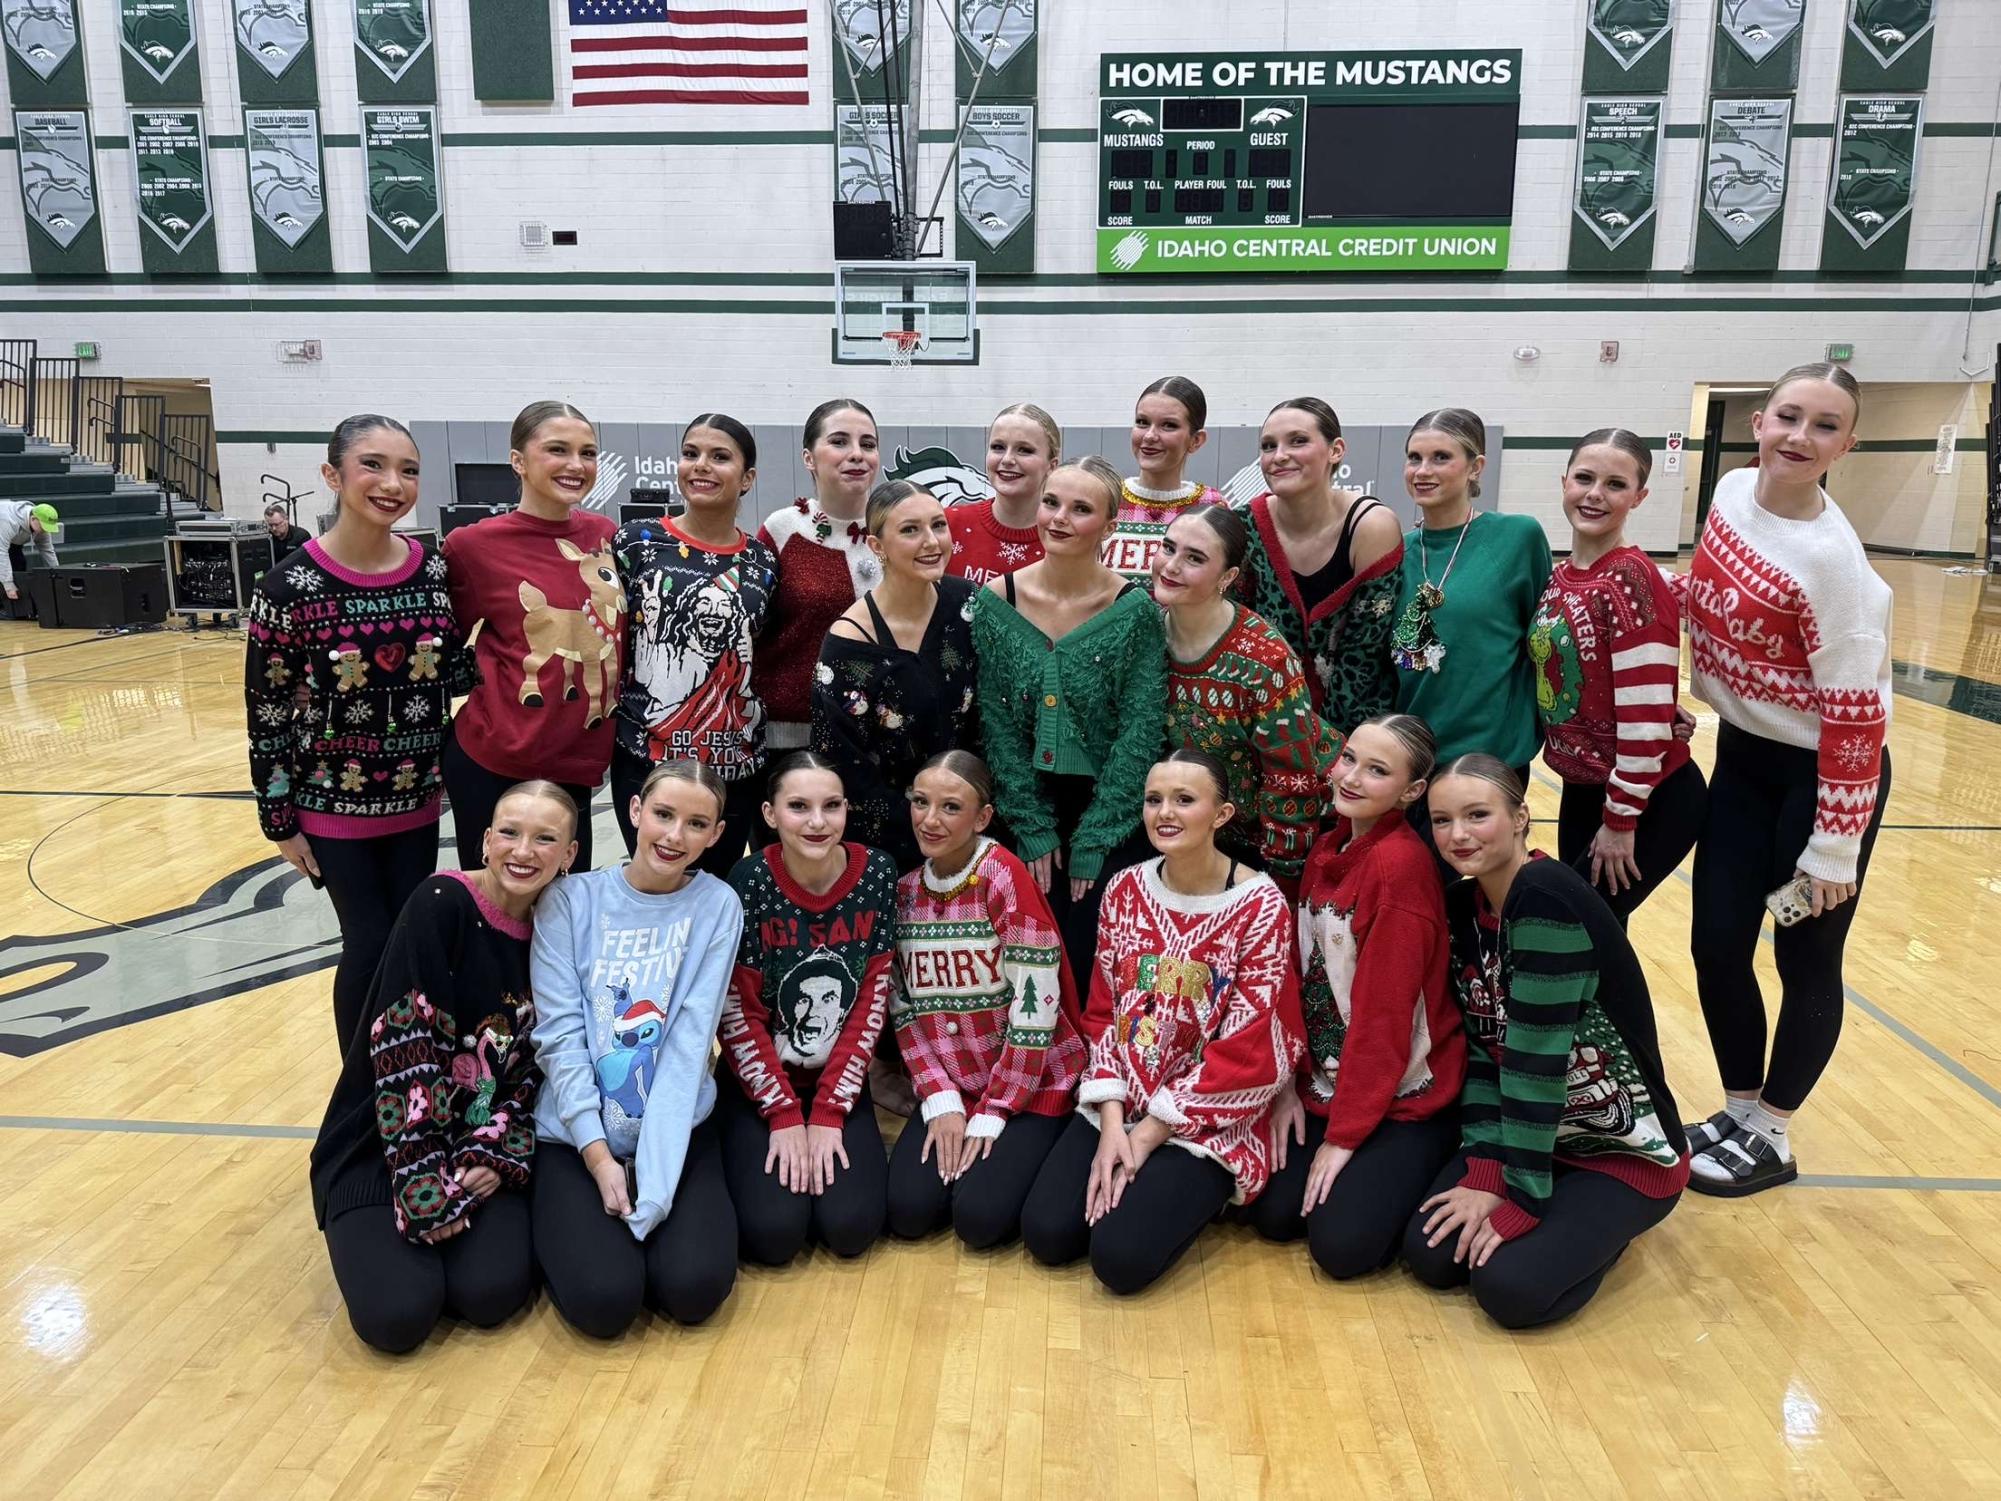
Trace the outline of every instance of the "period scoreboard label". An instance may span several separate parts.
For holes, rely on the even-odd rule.
[[[1100,61],[1098,270],[1108,274],[1326,271],[1495,270],[1508,262],[1521,53],[1501,51],[1105,55]]]

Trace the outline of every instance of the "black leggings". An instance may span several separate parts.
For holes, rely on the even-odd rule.
[[[761,772],[727,784],[722,836],[696,860],[696,867],[725,880],[747,850],[763,848],[768,832],[762,818],[764,777]],[[636,849],[636,829],[629,812],[631,800],[637,796],[654,763],[615,746],[610,775],[613,809],[629,856]]]
[[[483,834],[491,823],[494,809],[507,788],[526,778],[504,776],[481,765],[461,746],[455,723],[441,753],[441,770],[453,819],[459,869],[468,871],[481,868]],[[592,869],[591,804],[595,788],[581,784],[559,783],[576,804],[579,812],[576,836],[579,849],[570,869],[583,873]]]
[[[836,1166],[832,1184],[819,1196],[782,1187],[775,1171],[764,1170],[771,1130],[725,1066],[719,1071],[717,1117],[721,1135],[724,1173],[735,1208],[742,1260],[769,1266],[788,1265],[813,1238],[844,1259],[861,1255],[880,1237],[886,1213],[887,1157],[870,1095],[865,1087],[842,1128],[849,1167]]]
[[[446,1313],[482,1328],[500,1324],[529,1303],[533,1289],[528,1203],[523,1195],[503,1189],[472,1211],[467,1228],[437,1246],[408,1241],[397,1231],[389,1204],[365,1205],[335,1215],[323,1230],[335,1278],[357,1337],[381,1352],[400,1355],[418,1347]]]
[[[1072,1117],[1037,1177],[1021,1212],[1023,1244],[1039,1263],[1056,1267],[1089,1256],[1093,1272],[1107,1289],[1119,1295],[1137,1294],[1153,1284],[1181,1258],[1208,1224],[1228,1205],[1236,1189],[1233,1174],[1218,1162],[1167,1142],[1158,1147],[1126,1188],[1118,1206],[1092,1226],[1084,1220],[1089,1176],[1100,1139],[1099,1128],[1081,1114]]]
[[[338,1043],[344,1056],[365,1012],[368,992],[393,925],[413,892],[436,868],[440,826],[435,821],[407,831],[362,839],[306,836],[325,889],[336,910],[343,945],[333,981],[333,1011]]]
[[[1360,1277],[1388,1265],[1395,1257],[1407,1225],[1439,1171],[1458,1149],[1460,1132],[1455,1109],[1422,1120],[1408,1122],[1385,1119],[1363,1141],[1335,1181],[1326,1199],[1303,1219],[1301,1208],[1312,1158],[1324,1139],[1325,1120],[1308,1112],[1305,1144],[1289,1143],[1287,1165],[1273,1174],[1262,1194],[1244,1211],[1244,1219],[1265,1239],[1287,1243],[1305,1234],[1313,1261],[1333,1279]]]
[[[950,1224],[963,1243],[981,1251],[1005,1244],[1018,1237],[1023,1206],[1040,1170],[1071,1119],[1068,1113],[1056,1116],[1019,1114],[1009,1120],[987,1156],[949,1187],[941,1181],[935,1158],[920,1160],[926,1135],[926,1123],[916,1115],[906,1122],[889,1158],[887,1227],[895,1236],[912,1239],[926,1237]]]
[[[1756,1092],[1774,1109],[1794,1111],[1804,1102],[1835,1052],[1844,1014],[1843,952],[1891,788],[1891,760],[1884,748],[1874,811],[1861,841],[1857,869],[1858,894],[1831,912],[1773,930],[1774,957],[1783,992],[1767,1065],[1765,1005],[1753,965],[1768,893],[1792,879],[1813,826],[1817,805],[1817,752],[1751,735],[1726,723],[1720,727],[1706,822],[1694,865],[1692,943],[1699,998],[1725,1091]]]
[[[1680,1195],[1654,1200],[1605,1173],[1555,1163],[1552,1193],[1538,1226],[1498,1247],[1483,1266],[1473,1269],[1453,1259],[1459,1233],[1456,1228],[1435,1247],[1427,1246],[1423,1227],[1431,1212],[1420,1210],[1413,1215],[1403,1241],[1403,1253],[1415,1275],[1431,1287],[1443,1289],[1469,1285],[1479,1307],[1506,1329],[1525,1329],[1553,1323],[1581,1309],[1598,1291],[1606,1275],[1634,1239],[1666,1218]],[[1463,1152],[1455,1155],[1432,1183],[1426,1197],[1455,1187],[1465,1174],[1467,1158]]]
[[[1645,804],[1634,833],[1634,857],[1642,872],[1640,881],[1613,894],[1601,882],[1594,888],[1623,927],[1646,898],[1679,867],[1702,831],[1709,793],[1700,768],[1691,759],[1656,785]],[[1591,881],[1590,848],[1603,822],[1606,785],[1564,782],[1558,824],[1558,857]]]
[[[713,1118],[691,1132],[683,1170],[670,1211],[642,1243],[624,1221],[605,1212],[599,1188],[580,1154],[566,1145],[545,1140],[538,1144],[530,1191],[534,1252],[557,1310],[576,1330],[600,1340],[622,1335],[645,1306],[683,1325],[701,1324],[716,1312],[734,1289],[738,1231],[724,1179],[718,1133]]]

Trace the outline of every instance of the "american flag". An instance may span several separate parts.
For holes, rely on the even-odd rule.
[[[807,10],[796,0],[735,0],[726,7],[669,5],[666,0],[569,0],[572,98],[576,105],[720,104],[803,105],[807,102]]]

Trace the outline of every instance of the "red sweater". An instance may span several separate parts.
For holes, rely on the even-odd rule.
[[[1527,644],[1538,673],[1538,709],[1545,731],[1544,760],[1565,782],[1607,786],[1603,825],[1621,833],[1635,827],[1655,786],[1689,759],[1689,746],[1672,735],[1680,656],[1678,603],[1661,570],[1636,546],[1614,549],[1587,569],[1565,561],[1555,565],[1531,625]]]
[[[1298,926],[1303,1011],[1308,1047],[1302,1104],[1327,1120],[1326,1140],[1356,1149],[1384,1119],[1421,1120],[1456,1105],[1466,1069],[1466,1050],[1461,1013],[1449,984],[1449,939],[1443,895],[1433,856],[1399,812],[1391,812],[1350,844],[1350,821],[1342,817],[1314,843],[1302,881]]]
[[[766,746],[775,753],[804,747],[811,741],[811,681],[828,628],[865,592],[881,580],[881,565],[867,546],[864,524],[832,519],[812,501],[801,499],[770,514],[757,534],[775,559],[777,581],[752,663],[751,690],[766,706]]]
[[[454,613],[467,634],[483,620],[474,648],[481,681],[456,717],[459,746],[479,765],[501,776],[596,786],[609,766],[625,629],[625,598],[610,548],[616,528],[610,518],[578,507],[560,523],[512,511],[452,532],[442,544]]]
[[[947,513],[954,545],[947,572],[981,585],[1040,560],[1045,553],[1035,526],[1019,529],[1000,525],[994,518],[991,499],[951,506]]]

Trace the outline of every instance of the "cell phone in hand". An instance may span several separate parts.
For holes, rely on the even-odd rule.
[[[1801,874],[1769,893],[1764,901],[1780,927],[1790,927],[1813,915],[1813,893],[1811,877]]]

